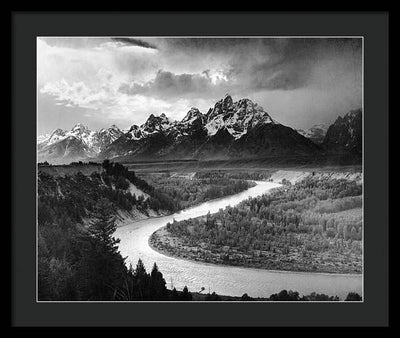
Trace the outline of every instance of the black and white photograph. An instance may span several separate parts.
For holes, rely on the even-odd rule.
[[[363,302],[364,260],[363,138],[363,36],[190,36],[153,37],[131,36],[37,36],[37,251],[37,302]]]

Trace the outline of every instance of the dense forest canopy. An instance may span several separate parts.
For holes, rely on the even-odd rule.
[[[250,198],[235,207],[229,206],[215,214],[168,224],[166,228],[169,236],[179,239],[181,244],[180,250],[197,246],[201,243],[204,250],[194,250],[192,254],[193,258],[206,261],[237,265],[248,265],[276,269],[337,272],[361,272],[362,238],[362,188],[360,184],[342,179],[315,179],[311,177],[292,185],[288,181],[285,186],[260,197]],[[155,233],[152,239],[153,244],[162,250],[173,252],[173,247]]]

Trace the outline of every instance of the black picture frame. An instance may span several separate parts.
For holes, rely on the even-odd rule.
[[[389,216],[388,173],[389,155],[388,128],[389,124],[388,77],[389,28],[387,12],[299,12],[109,12],[13,12],[11,16],[12,30],[12,223],[12,326],[19,326],[175,326],[280,326],[293,327],[316,326],[387,326],[389,322],[388,312],[389,298]],[[364,46],[364,225],[364,292],[365,298],[363,303],[325,303],[321,304],[259,303],[183,303],[120,303],[36,303],[36,90],[36,36],[100,36],[233,36],[364,36]]]

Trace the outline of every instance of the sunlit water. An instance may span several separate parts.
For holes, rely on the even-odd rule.
[[[152,233],[174,219],[178,221],[205,215],[209,212],[213,213],[229,205],[233,206],[245,199],[261,195],[280,184],[270,182],[257,182],[257,186],[235,195],[204,203],[195,207],[189,208],[169,216],[148,219],[130,224],[117,229],[115,237],[120,239],[119,249],[123,257],[127,257],[127,264],[131,263],[134,267],[140,257],[149,271],[156,262],[166,281],[168,288],[175,287],[179,290],[186,285],[190,291],[200,291],[203,286],[207,292],[212,291],[222,295],[241,296],[245,293],[253,297],[267,297],[284,289],[297,291],[302,295],[314,292],[340,296],[341,300],[351,291],[362,293],[362,275],[350,275],[294,272],[274,271],[250,268],[224,266],[190,261],[166,256],[155,251],[149,246],[148,241]]]

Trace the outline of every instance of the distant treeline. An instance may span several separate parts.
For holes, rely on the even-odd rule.
[[[253,180],[259,181],[266,180],[270,178],[273,171],[264,170],[257,172],[240,171],[220,170],[216,170],[212,171],[200,171],[196,173],[196,178],[201,179],[207,179],[211,178],[215,180],[216,179],[220,179]]]
[[[143,164],[164,163],[190,163],[195,162],[193,163],[200,162],[196,159],[175,159],[167,160],[160,159],[162,160],[141,160],[131,161],[125,162],[127,161],[121,162],[126,166],[138,164]]]
[[[215,292],[203,295],[197,293],[193,293],[193,300],[200,301],[319,301],[323,302],[330,301],[340,301],[339,296],[331,296],[324,294],[320,294],[313,292],[311,294],[302,296],[296,291],[288,290],[281,290],[279,293],[273,294],[269,297],[251,297],[246,293],[240,297],[236,297],[221,295],[216,294]],[[362,301],[362,297],[357,293],[353,292],[349,292],[344,300],[347,301]]]
[[[92,162],[94,161],[82,162],[83,161],[72,162],[68,164],[64,164],[54,165],[46,161],[42,162],[38,162],[38,166],[76,166],[93,165],[101,165],[101,162]]]
[[[235,179],[222,173],[211,171],[213,172],[201,173],[196,174],[193,179],[184,179],[172,176],[168,173],[145,175],[141,176],[150,184],[156,188],[155,191],[162,195],[168,196],[170,200],[171,204],[173,204],[172,209],[176,211],[214,199],[238,193],[243,191],[255,185],[253,182],[242,179]]]

